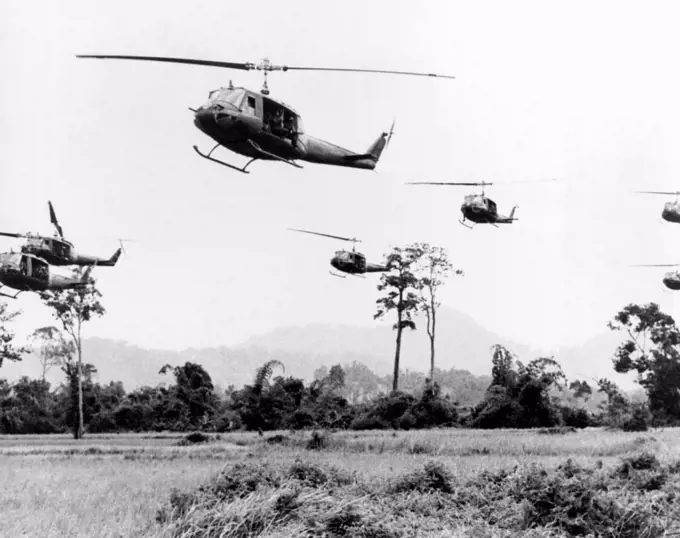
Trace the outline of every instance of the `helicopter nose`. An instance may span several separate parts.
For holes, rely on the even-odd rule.
[[[335,269],[339,269],[339,260],[336,258],[332,258],[330,262],[331,266],[335,268]]]
[[[214,117],[213,112],[211,108],[204,108],[198,110],[195,114],[194,123],[196,127],[200,130],[204,132],[209,129],[211,125],[214,125]]]

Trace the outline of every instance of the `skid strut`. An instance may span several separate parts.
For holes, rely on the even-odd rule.
[[[194,150],[202,157],[206,159],[222,165],[237,171],[247,174],[251,173],[245,169],[254,161],[258,158],[252,158],[242,169],[215,158],[211,157],[212,152],[220,146],[218,142],[207,155],[201,152],[196,145],[193,146]]]

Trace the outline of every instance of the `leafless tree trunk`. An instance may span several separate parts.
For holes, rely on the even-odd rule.
[[[398,311],[397,332],[394,364],[393,377],[393,385],[392,390],[397,392],[399,383],[399,373],[400,353],[402,333],[403,329],[402,322],[402,312],[399,306],[397,309]],[[399,305],[403,304],[402,303],[403,297],[403,292],[400,291],[399,296]]]
[[[431,311],[426,309],[427,321],[427,333],[429,337],[430,341],[430,385],[434,387],[434,383],[435,353],[435,338],[436,316],[436,310],[432,304],[431,307]]]
[[[78,425],[77,429],[75,433],[75,439],[82,439],[84,432],[83,402],[82,379],[82,360],[81,347],[79,342],[78,349],[78,361],[77,365],[78,387]]]

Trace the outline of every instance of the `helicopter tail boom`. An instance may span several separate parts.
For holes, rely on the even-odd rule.
[[[385,272],[389,270],[387,266],[378,264],[368,263],[366,266],[366,273]]]
[[[122,253],[122,247],[118,248],[115,252],[108,260],[104,261],[97,262],[97,265],[106,266],[115,266]]]
[[[360,161],[366,159],[374,161],[376,165],[384,150],[387,146],[393,134],[394,124],[394,120],[389,132],[383,132],[368,149],[365,154],[350,155],[345,157],[346,160],[353,161]]]
[[[519,206],[514,206],[511,211],[510,215],[507,217],[499,217],[496,221],[496,223],[511,223],[517,220],[519,220],[518,218],[514,216],[515,212],[518,207]]]

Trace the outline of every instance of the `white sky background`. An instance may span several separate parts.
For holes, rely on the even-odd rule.
[[[144,346],[171,348],[230,345],[282,325],[321,322],[372,325],[378,277],[337,279],[328,274],[330,256],[344,243],[286,231],[292,226],[363,239],[360,249],[377,262],[391,246],[420,240],[447,247],[467,276],[452,280],[442,294],[443,302],[467,313],[487,328],[522,343],[543,347],[577,343],[606,330],[606,323],[625,303],[654,301],[677,318],[676,296],[660,284],[664,269],[629,269],[628,264],[680,262],[676,248],[680,227],[659,220],[665,197],[631,194],[634,189],[678,190],[680,126],[677,2],[452,2],[343,1],[168,2],[4,2],[0,13],[0,230],[52,233],[46,202],[51,199],[67,238],[83,251],[108,257],[115,250],[117,237],[133,238],[117,267],[95,269],[108,314],[88,327],[87,334],[122,339]],[[230,83],[260,89],[263,74],[214,68],[128,61],[75,59],[75,54],[131,54],[258,62],[265,55],[278,64],[424,71],[456,75],[456,80],[362,74],[295,72],[270,74],[271,93],[301,113],[308,133],[361,152],[397,117],[396,132],[375,173],[303,163],[304,171],[277,163],[254,162],[247,176],[199,159],[191,145],[210,150],[213,142],[194,127],[189,109],[203,103],[210,90]],[[464,228],[457,223],[466,187],[403,186],[406,181],[514,181],[559,177],[563,183],[492,186],[487,192],[505,215],[517,203],[519,221],[510,226]],[[37,297],[25,293],[13,304],[25,313],[15,324],[19,335],[53,321]],[[244,158],[221,149],[220,157],[244,165]],[[21,242],[0,237],[3,250]]]

